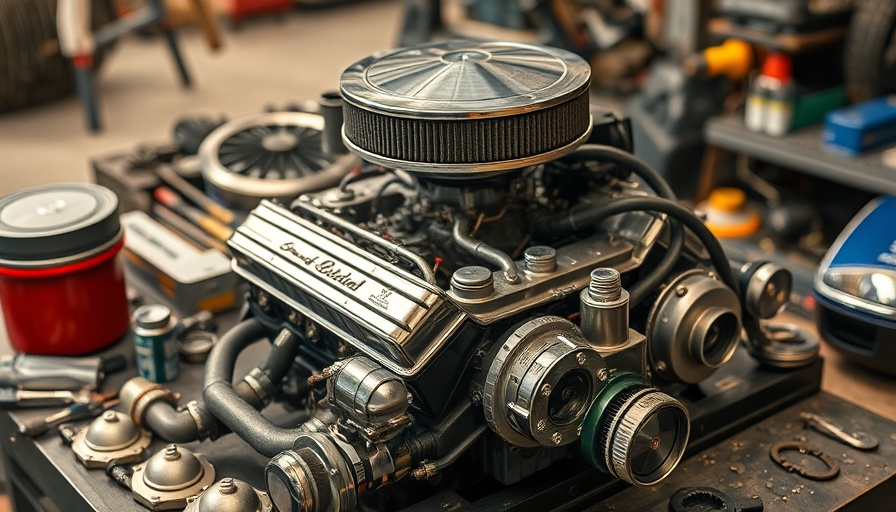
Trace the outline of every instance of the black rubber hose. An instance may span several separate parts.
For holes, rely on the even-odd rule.
[[[592,161],[608,161],[628,169],[640,178],[660,197],[674,201],[676,197],[674,192],[662,176],[646,163],[626,151],[612,146],[589,144],[580,147],[566,158],[575,162]],[[670,233],[669,246],[666,252],[651,272],[647,274],[629,288],[630,304],[635,305],[639,303],[658,287],[674,268],[680,257],[684,244],[684,230],[678,222],[670,222]]]
[[[291,449],[295,441],[303,432],[300,428],[289,429],[280,427],[273,424],[258,411],[238,396],[228,382],[216,381],[206,386],[203,392],[203,398],[213,415],[258,452],[268,457],[273,457],[285,450]]]
[[[595,225],[613,216],[634,211],[648,211],[666,214],[680,222],[694,233],[705,247],[712,263],[724,283],[739,294],[739,285],[725,253],[718,241],[701,220],[690,210],[676,202],[667,199],[654,197],[627,197],[614,200],[610,203],[572,211],[561,215],[536,219],[533,227],[539,232],[576,232],[586,227]]]
[[[587,144],[580,147],[564,158],[574,162],[597,161],[608,161],[627,168],[639,177],[661,197],[675,200],[675,194],[666,181],[652,168],[645,162],[624,150],[611,146],[592,144]]]
[[[231,384],[236,361],[241,351],[268,333],[259,320],[251,319],[242,322],[224,334],[211,351],[207,360],[204,382],[203,399],[208,411],[223,424],[261,454],[272,457],[283,451],[291,448],[294,441],[303,432],[298,429],[287,429],[274,425],[235,391]],[[296,355],[292,354],[291,361]]]
[[[639,304],[643,300],[662,283],[675,267],[679,259],[684,243],[684,230],[680,223],[676,222],[670,222],[670,233],[669,246],[666,252],[660,260],[652,270],[629,288],[630,300],[631,305]]]
[[[284,330],[277,336],[272,344],[271,349],[264,363],[259,366],[259,369],[265,373],[271,380],[274,384],[278,384],[286,375],[292,366],[298,352],[300,344],[300,338],[288,330]]]
[[[177,443],[187,443],[209,436],[216,438],[229,432],[228,427],[217,420],[202,401],[198,401],[193,412],[199,416],[205,432],[199,432],[197,421],[188,409],[178,410],[168,401],[159,400],[148,405],[142,420],[148,429],[167,441]],[[238,325],[226,333],[216,345],[217,351],[214,361],[210,354],[206,367],[205,380],[216,379],[232,380],[235,362],[242,350],[267,334],[267,330],[256,320],[249,320]],[[281,334],[275,340],[265,361],[256,370],[266,375],[270,383],[276,387],[289,370],[299,348],[299,339],[294,334]],[[237,396],[257,410],[264,407],[265,402],[245,380],[241,380],[235,387]]]
[[[205,367],[203,388],[217,381],[225,381],[229,386],[232,381],[236,362],[239,355],[245,348],[268,335],[267,330],[258,319],[251,318],[238,324],[226,332],[213,347],[208,356]]]
[[[241,381],[236,384],[234,389],[238,395],[259,411],[263,408],[280,387],[280,383],[292,366],[298,353],[300,344],[300,338],[288,329],[283,329],[272,343],[270,351],[265,361],[253,370]],[[254,385],[249,385],[251,380]]]
[[[661,198],[649,197],[631,197],[619,199],[607,204],[571,212],[559,216],[537,219],[533,227],[537,230],[548,232],[576,232],[585,226],[594,225],[612,216],[633,211],[650,211],[664,213],[681,222],[697,236],[708,252],[712,263],[723,282],[740,297],[740,288],[737,278],[723,249],[718,241],[701,220],[688,209],[676,202]],[[743,325],[750,343],[769,344],[769,341],[762,329],[759,320],[743,309]]]

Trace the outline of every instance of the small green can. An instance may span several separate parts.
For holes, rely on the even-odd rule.
[[[136,363],[140,376],[157,383],[163,383],[175,379],[179,373],[179,360],[174,333],[174,323],[170,309],[162,305],[147,305],[139,308],[133,313],[133,327]]]

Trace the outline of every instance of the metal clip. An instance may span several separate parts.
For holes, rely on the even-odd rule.
[[[840,470],[839,465],[834,459],[819,449],[800,442],[790,442],[784,441],[773,445],[770,450],[770,456],[773,462],[789,472],[795,473],[805,478],[818,481],[830,480],[834,478],[838,475]],[[789,461],[780,454],[785,451],[797,451],[802,454],[814,457],[816,458],[827,466],[827,471],[813,471],[808,468]]]
[[[876,449],[879,445],[879,441],[872,435],[862,432],[847,433],[842,427],[815,414],[807,412],[803,412],[799,414],[806,423],[806,427],[811,428],[831,438],[856,449],[866,451],[871,451]]]

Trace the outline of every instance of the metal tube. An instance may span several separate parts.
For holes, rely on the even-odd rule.
[[[324,119],[324,128],[322,133],[321,142],[323,152],[327,154],[342,154],[349,153],[343,142],[342,136],[343,116],[343,100],[339,92],[326,92],[321,95],[319,112]]]
[[[147,407],[142,420],[145,427],[158,436],[166,441],[180,444],[195,441],[200,438],[199,428],[188,410],[177,411],[173,405],[165,401],[156,401]]]
[[[629,339],[629,294],[621,287],[621,276],[617,270],[610,268],[599,268],[592,272],[589,287],[581,292],[580,298],[581,328],[583,333],[591,346],[600,349],[614,348],[626,344]]]
[[[0,356],[0,386],[32,390],[67,390],[98,389],[102,376],[103,360],[98,357],[75,358],[31,355],[18,355]]]
[[[466,218],[460,217],[455,220],[452,234],[455,241],[460,247],[472,254],[490,263],[500,267],[504,272],[506,279],[511,283],[516,284],[521,282],[517,265],[509,255],[497,249],[471,237],[468,234],[470,230],[469,222]]]

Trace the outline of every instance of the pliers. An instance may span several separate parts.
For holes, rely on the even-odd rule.
[[[21,425],[19,429],[22,434],[31,437],[39,436],[51,428],[58,426],[64,423],[92,418],[97,416],[107,409],[118,404],[118,391],[104,393],[93,393],[85,394],[87,399],[73,404],[45,418],[31,421]]]

